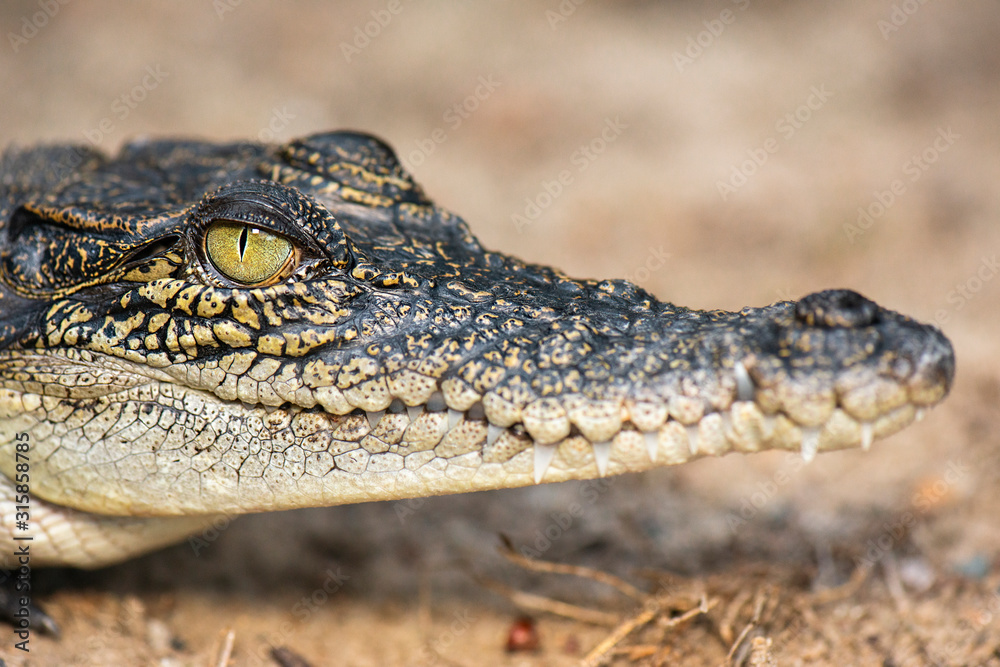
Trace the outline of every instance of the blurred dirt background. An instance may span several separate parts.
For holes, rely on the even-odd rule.
[[[148,135],[277,141],[336,127],[369,130],[390,141],[433,199],[466,218],[485,245],[587,277],[629,277],[662,298],[689,306],[732,309],[800,296],[827,287],[851,287],[887,306],[940,325],[954,342],[960,363],[953,395],[922,422],[864,452],[829,453],[807,466],[780,454],[705,460],[639,477],[438,499],[312,510],[243,518],[193,548],[189,543],[102,572],[36,572],[39,594],[65,631],[61,641],[35,635],[25,656],[5,632],[0,654],[10,665],[216,665],[227,630],[234,633],[232,665],[275,664],[270,648],[283,646],[314,665],[575,665],[606,636],[610,628],[534,612],[541,645],[536,652],[505,653],[508,631],[521,612],[482,582],[486,578],[630,619],[643,607],[604,586],[571,577],[525,573],[497,556],[500,533],[552,560],[607,569],[658,595],[663,612],[606,655],[615,664],[750,664],[750,649],[768,641],[775,664],[1000,665],[1000,540],[995,509],[1000,501],[1000,341],[998,337],[1000,170],[1000,4],[885,0],[870,3],[545,1],[536,3],[408,1],[271,3],[234,0],[165,3],[29,0],[2,3],[0,145],[78,141],[112,152],[129,139]],[[670,627],[666,619],[693,607],[702,591],[715,605],[707,615]],[[584,513],[565,520],[574,501]]]

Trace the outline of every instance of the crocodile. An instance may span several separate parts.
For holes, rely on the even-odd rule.
[[[221,516],[493,489],[636,472],[711,455],[776,449],[798,451],[808,460],[818,452],[868,446],[910,424],[947,395],[954,376],[954,349],[938,329],[877,305],[852,290],[830,290],[739,312],[691,309],[663,301],[625,280],[582,280],[481,247],[462,219],[434,205],[382,140],[347,131],[315,134],[279,145],[171,140],[134,140],[112,157],[87,146],[59,145],[7,149],[0,163],[0,563],[11,568],[18,539],[29,535],[33,565],[104,566],[195,535]]]

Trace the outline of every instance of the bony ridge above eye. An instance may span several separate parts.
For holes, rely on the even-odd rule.
[[[283,278],[295,254],[292,242],[285,237],[246,223],[229,220],[216,220],[206,228],[204,240],[205,254],[216,270],[229,280],[247,286],[263,286],[271,284]]]

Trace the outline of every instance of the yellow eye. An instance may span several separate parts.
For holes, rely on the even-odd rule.
[[[205,239],[205,253],[217,270],[232,281],[250,286],[264,285],[281,276],[293,256],[293,245],[288,239],[247,224],[222,219],[209,225]]]

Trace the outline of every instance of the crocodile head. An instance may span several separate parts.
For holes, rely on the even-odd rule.
[[[384,143],[367,136],[343,132],[315,135],[280,146],[167,141],[130,144],[115,158],[64,146],[8,152],[0,168],[0,471],[13,478],[15,433],[31,436],[33,495],[54,506],[103,515],[142,516],[248,512],[470,491],[637,471],[703,456],[777,448],[799,450],[807,459],[822,451],[862,445],[903,428],[947,395],[955,369],[952,348],[940,332],[843,289],[737,312],[694,310],[659,301],[630,282],[583,280],[483,249],[461,219],[431,204]]]

